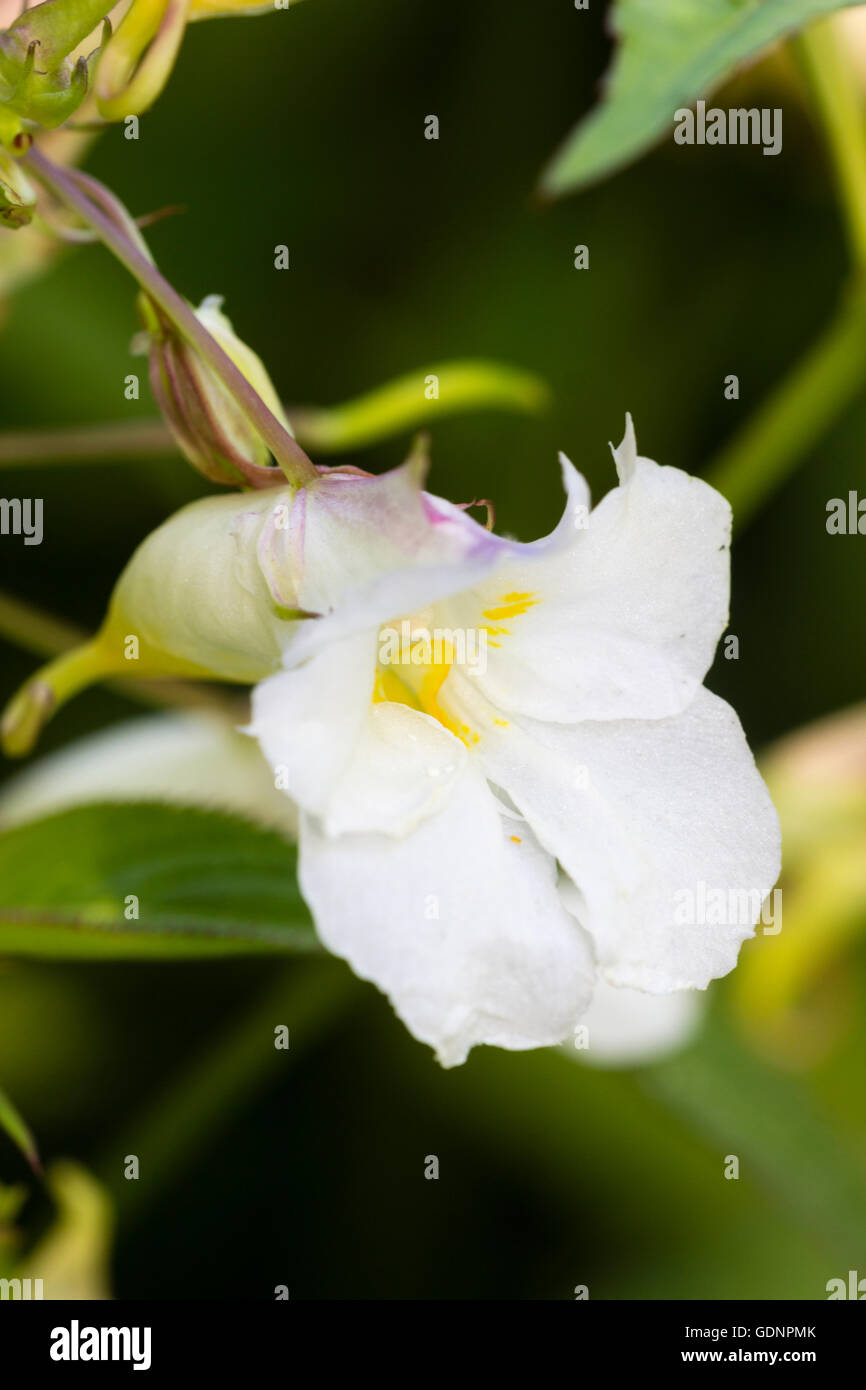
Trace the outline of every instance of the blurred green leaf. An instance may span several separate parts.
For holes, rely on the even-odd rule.
[[[33,1168],[38,1171],[40,1166],[37,1147],[32,1133],[25,1121],[4,1091],[0,1088],[0,1129],[4,1130]]]
[[[619,43],[603,99],[577,126],[542,174],[541,191],[552,198],[571,192],[605,176],[635,159],[671,130],[675,111],[712,91],[742,62],[755,57],[768,45],[799,30],[815,18],[857,4],[857,0],[731,0],[619,0],[613,9],[613,29]]]
[[[220,813],[145,803],[82,806],[11,830],[0,838],[0,954],[66,958],[135,958],[158,959],[318,950],[310,917],[296,885],[296,849],[275,833]]]
[[[834,1125],[804,1081],[763,1063],[754,1053],[742,1047],[720,1019],[710,1020],[699,1046],[642,1072],[638,1080],[644,1089],[664,1100],[690,1123],[697,1133],[719,1148],[719,1164],[727,1153],[739,1157],[742,1176],[748,1175],[761,1184],[769,1200],[786,1207],[801,1227],[808,1227],[834,1251],[841,1263],[862,1258],[862,1234],[866,1226],[866,1157]]]

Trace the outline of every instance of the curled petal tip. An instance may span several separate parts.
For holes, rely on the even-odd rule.
[[[631,414],[626,411],[624,434],[619,446],[610,445],[620,483],[626,483],[631,477],[634,472],[637,460],[637,451],[635,430]]]
[[[431,466],[430,435],[428,431],[421,431],[414,437],[405,466],[410,471],[420,487],[424,485]]]

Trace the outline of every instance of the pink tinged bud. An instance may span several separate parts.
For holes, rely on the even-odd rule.
[[[28,225],[31,221],[36,207],[36,193],[20,166],[15,160],[0,153],[0,224],[11,229],[16,229]]]
[[[149,376],[154,397],[183,454],[192,465],[212,482],[233,486],[266,487],[282,484],[282,473],[272,465],[270,452],[259,434],[219,378],[205,361],[146,300],[141,304],[148,323]],[[278,420],[290,431],[278,398],[260,358],[238,338],[220,307],[221,301],[216,295],[206,298],[195,313]]]

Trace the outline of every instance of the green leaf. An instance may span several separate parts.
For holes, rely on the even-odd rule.
[[[576,127],[542,175],[541,190],[551,198],[571,192],[605,176],[635,159],[673,129],[674,112],[712,91],[742,63],[759,55],[768,45],[799,30],[816,18],[854,5],[858,0],[719,0],[618,0],[613,11],[613,28],[619,44],[602,101]]]
[[[63,958],[174,959],[233,954],[283,953],[319,949],[311,920],[296,883],[296,850],[276,833],[221,813],[148,803],[87,805],[12,829],[0,837],[0,954]]]
[[[36,1142],[30,1129],[14,1105],[2,1089],[0,1089],[0,1127],[9,1137],[24,1156],[35,1171],[40,1171],[40,1164]],[[3,1218],[3,1212],[0,1208],[0,1222]]]

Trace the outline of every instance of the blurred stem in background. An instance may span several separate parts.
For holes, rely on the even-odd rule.
[[[495,361],[477,360],[438,362],[418,369],[341,404],[329,407],[284,405],[298,442],[320,454],[333,454],[374,445],[401,432],[431,425],[437,420],[469,410],[490,409],[537,414],[550,405],[550,388],[536,375]],[[179,447],[166,426],[159,420],[43,430],[24,430],[0,434],[0,467],[88,462],[116,462],[176,455]],[[430,394],[434,378],[436,394]]]
[[[860,87],[846,52],[840,32],[833,20],[825,20],[815,25],[793,40],[794,52],[806,76],[827,140],[846,222],[852,260],[859,273],[866,271],[866,128]]]
[[[821,21],[793,40],[794,50],[806,74],[833,163],[854,269],[853,283],[844,294],[838,312],[823,335],[741,431],[719,452],[706,473],[707,480],[730,500],[739,529],[748,523],[866,383],[866,123],[859,87],[833,21]]]
[[[852,402],[866,381],[866,285],[858,283],[844,298],[837,314],[820,338],[758,411],[712,461],[704,477],[731,502],[737,530],[742,531],[789,476],[838,415]]]

